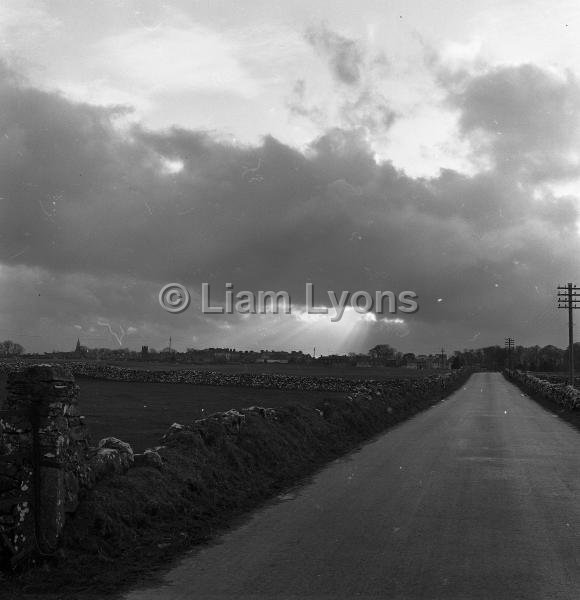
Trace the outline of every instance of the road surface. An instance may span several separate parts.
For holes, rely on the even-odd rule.
[[[211,545],[192,552],[164,577],[165,585],[134,591],[126,596],[127,600],[302,599],[487,599],[580,599],[580,433],[532,401],[496,373],[474,374],[466,385],[447,400],[395,428],[317,474],[310,483],[291,492],[273,504],[255,513],[246,523]]]

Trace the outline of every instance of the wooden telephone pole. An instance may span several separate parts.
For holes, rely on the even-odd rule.
[[[440,359],[440,363],[441,369],[444,369],[445,367],[445,351],[443,347],[441,349]]]
[[[569,369],[568,384],[574,386],[574,363],[573,318],[573,309],[579,308],[580,300],[576,299],[580,294],[580,288],[573,283],[569,283],[565,286],[558,286],[558,308],[563,308],[568,310],[568,322],[569,344],[568,353]]]
[[[505,347],[507,350],[508,366],[508,370],[511,371],[512,369],[512,350],[515,346],[514,341],[514,339],[510,337],[506,338],[505,339]]]

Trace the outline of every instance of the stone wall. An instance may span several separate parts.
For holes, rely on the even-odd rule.
[[[345,378],[338,376],[309,375],[306,367],[303,375],[292,375],[276,373],[233,373],[200,369],[155,370],[114,366],[96,362],[80,361],[67,361],[62,363],[74,376],[128,382],[151,383],[166,383],[257,388],[270,389],[316,391],[341,392],[356,392],[361,385],[366,385],[369,381],[368,376],[357,379]],[[0,363],[0,372],[9,372],[27,365],[25,361]],[[403,377],[387,379],[391,388],[408,386],[409,378]],[[442,375],[430,375],[435,379]],[[428,378],[422,376],[421,381]]]
[[[134,462],[133,452],[129,445],[112,438],[102,439],[97,448],[90,448],[84,418],[80,414],[78,404],[78,388],[71,373],[61,366],[38,365],[8,374],[6,399],[0,411],[0,562],[15,564],[25,556],[54,553],[68,514],[76,511],[83,488],[90,489],[105,474],[123,472]]]
[[[523,389],[528,392],[533,394],[537,394],[553,402],[563,409],[574,410],[580,408],[580,390],[572,386],[561,383],[554,383],[537,377],[529,373],[516,370],[505,370],[504,375],[507,379],[516,383]]]
[[[3,406],[0,429],[0,542],[5,553],[9,553],[14,560],[35,550],[43,553],[50,552],[55,548],[65,520],[65,512],[76,509],[78,491],[77,472],[87,448],[86,429],[78,411],[78,389],[71,374],[61,368],[39,365],[8,375],[7,396]]]

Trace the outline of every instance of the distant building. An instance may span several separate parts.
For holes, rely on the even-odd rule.
[[[269,352],[261,352],[259,356],[256,358],[255,362],[258,363],[266,363],[273,359],[273,353]]]
[[[84,346],[81,345],[80,340],[78,337],[75,349],[73,353],[74,358],[83,358],[87,356],[88,352],[88,348]]]
[[[360,357],[356,359],[355,367],[360,368],[368,368],[372,367],[370,359],[362,357]]]
[[[328,355],[326,356],[322,356],[317,359],[317,363],[325,366],[334,367],[339,367],[351,365],[353,364],[353,359],[345,355]]]
[[[432,368],[432,360],[430,356],[424,355],[418,355],[416,358],[416,363],[417,367],[416,368],[420,370],[424,369],[428,369]]]

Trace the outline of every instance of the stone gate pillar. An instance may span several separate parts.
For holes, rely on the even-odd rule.
[[[78,387],[69,371],[58,365],[36,365],[8,375],[7,396],[0,413],[0,554],[13,562],[33,551],[48,555],[55,550],[65,522],[65,513],[74,511],[78,502],[79,481],[88,446],[86,428],[78,410]]]

